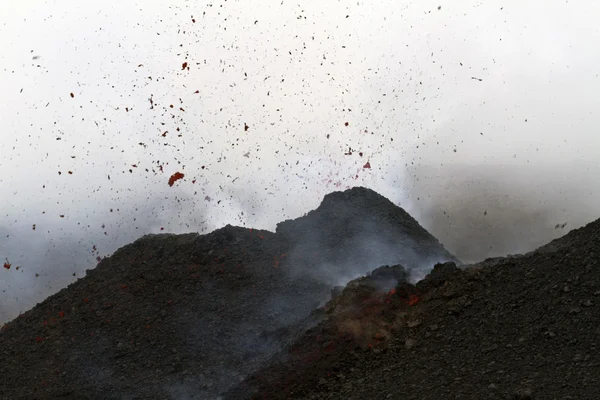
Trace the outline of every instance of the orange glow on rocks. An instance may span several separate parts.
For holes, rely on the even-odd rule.
[[[420,297],[418,295],[412,294],[410,295],[409,296],[408,304],[409,306],[413,306],[415,305],[420,301]]]

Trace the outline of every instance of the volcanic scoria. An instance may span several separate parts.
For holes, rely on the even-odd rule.
[[[597,350],[600,321],[597,305],[600,294],[600,219],[530,253],[463,265],[402,209],[369,189],[356,188],[327,195],[319,207],[300,218],[280,223],[274,232],[227,226],[206,235],[147,235],[117,251],[76,282],[4,326],[0,335],[1,368],[0,397],[10,399],[216,399],[320,399],[595,399],[599,391],[600,361]]]
[[[320,206],[303,217],[279,223],[275,232],[226,226],[204,236],[195,233],[147,235],[104,259],[82,278],[3,326],[0,336],[1,372],[0,398],[13,399],[69,398],[74,399],[211,399],[233,388],[247,376],[265,366],[278,354],[327,317],[322,308],[331,296],[331,290],[384,264],[402,264],[407,272],[429,268],[437,261],[458,261],[432,236],[401,208],[371,190],[359,187],[326,195]],[[390,282],[399,273],[383,274],[379,281]]]
[[[227,393],[226,399],[406,399],[597,399],[600,392],[600,357],[598,350],[600,339],[600,313],[597,308],[600,298],[600,219],[528,254],[486,260],[478,264],[459,267],[453,262],[437,264],[425,278],[414,285],[401,281],[390,292],[377,291],[370,277],[354,280],[323,308],[325,318],[272,358],[270,362]]]

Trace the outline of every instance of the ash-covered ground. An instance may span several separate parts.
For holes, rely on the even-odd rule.
[[[234,387],[326,317],[319,309],[331,298],[332,289],[385,264],[402,264],[415,276],[423,275],[435,262],[458,261],[431,235],[401,208],[369,189],[355,188],[327,195],[317,209],[300,218],[279,223],[275,233],[229,226],[207,234],[147,235],[117,251],[82,278],[4,326],[0,335],[1,372],[0,397],[15,399],[51,398],[96,399],[212,399]],[[392,276],[386,284],[396,284]]]

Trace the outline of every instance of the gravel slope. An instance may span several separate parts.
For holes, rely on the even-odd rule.
[[[226,399],[248,398],[248,393],[257,391],[254,398],[277,399],[596,399],[600,397],[600,311],[600,219],[528,254],[490,260],[460,269],[452,263],[438,264],[426,278],[415,285],[399,284],[395,291],[385,293],[369,292],[365,303],[362,286],[354,282],[351,289],[361,301],[340,310],[334,299],[326,319],[306,333],[282,353],[274,357],[272,365],[257,372],[227,394]],[[379,332],[351,332],[343,328],[349,325],[378,327]],[[407,294],[414,294],[414,301],[406,302]]]
[[[148,235],[120,249],[79,280],[2,327],[0,331],[0,399],[213,399],[238,384],[247,376],[272,361],[278,352],[300,339],[303,333],[327,317],[327,313],[315,309],[329,300],[333,286],[388,263],[401,263],[409,269],[421,269],[437,261],[456,260],[442,245],[403,210],[373,191],[361,187],[327,195],[318,209],[301,218],[280,223],[275,233],[229,226],[203,236],[193,233],[182,235]]]

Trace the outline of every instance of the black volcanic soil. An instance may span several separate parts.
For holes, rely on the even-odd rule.
[[[257,399],[600,399],[600,313],[600,219],[528,254],[488,260],[459,269],[454,263],[438,264],[426,278],[415,285],[402,283],[389,293],[377,293],[367,278],[351,282],[345,290],[348,301],[332,300],[323,311],[328,317],[309,330],[283,352],[273,358],[269,366],[258,371],[226,395],[225,399],[247,399],[252,392]]]
[[[318,209],[301,218],[279,224],[275,233],[228,226],[206,235],[148,235],[117,251],[81,279],[3,327],[0,334],[0,399],[217,399],[220,392],[224,399],[597,399],[600,391],[600,312],[600,219],[528,254],[486,260],[466,267],[453,257],[403,210],[369,189],[356,188],[327,195]],[[414,285],[406,281],[426,267],[431,273]],[[340,289],[333,286],[361,275]]]
[[[318,308],[328,300],[335,285],[363,275],[384,264],[400,264],[412,271],[430,268],[437,261],[458,261],[431,235],[403,210],[373,191],[361,187],[327,195],[318,209],[301,218],[279,224],[275,233],[228,226],[206,235],[148,235],[120,249],[79,280],[2,327],[0,331],[0,399],[215,399],[219,393],[231,390],[247,376],[276,359],[292,344],[307,340],[303,334],[328,317],[327,311]],[[379,272],[376,289],[411,272],[397,268]],[[349,295],[342,292],[339,302]]]

